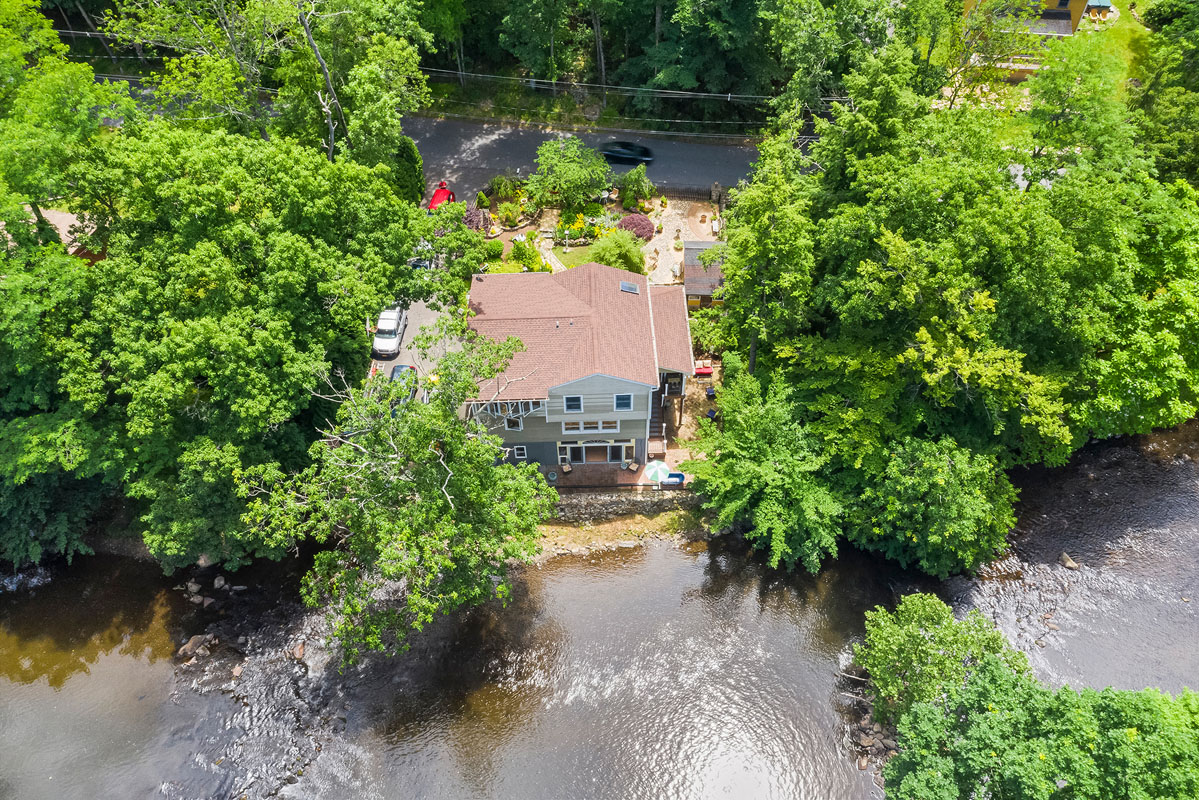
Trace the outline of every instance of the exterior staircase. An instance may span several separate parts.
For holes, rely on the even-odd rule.
[[[660,387],[651,394],[651,411],[649,433],[647,444],[648,451],[647,458],[651,459],[664,457],[666,453],[666,435],[663,417],[662,395]]]

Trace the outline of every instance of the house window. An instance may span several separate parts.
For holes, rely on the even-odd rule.
[[[616,394],[614,397],[614,411],[631,411],[633,406],[632,401],[632,394]]]
[[[530,402],[530,413],[538,413],[544,411],[544,401],[539,400],[535,400]]]
[[[525,446],[514,446],[512,452],[514,458],[518,460],[523,460],[527,459],[527,451]]]
[[[567,421],[563,423],[563,433],[574,433],[581,432],[582,428],[582,423],[577,421]]]
[[[581,413],[583,410],[583,403],[582,396],[575,395],[573,396],[564,396],[564,413]]]
[[[601,421],[600,428],[603,431],[619,431],[619,421],[613,420],[607,420],[605,421]]]
[[[511,431],[520,431],[523,427],[522,419],[519,417],[505,417],[505,429]]]

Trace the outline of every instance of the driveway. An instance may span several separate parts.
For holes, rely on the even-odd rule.
[[[576,135],[593,148],[613,139],[626,140],[645,145],[654,151],[655,161],[646,169],[650,180],[663,185],[707,187],[714,181],[730,187],[749,175],[751,165],[758,155],[755,147],[694,143],[634,134],[589,133],[513,127],[502,124],[408,116],[404,121],[404,131],[415,140],[423,159],[426,181],[431,188],[440,180],[447,180],[461,201],[471,201],[494,175],[510,169],[526,176],[534,169],[537,146],[550,139]],[[620,165],[619,171],[629,169]]]
[[[430,309],[424,302],[415,302],[408,308],[408,323],[402,338],[399,353],[394,357],[383,359],[373,358],[371,364],[372,373],[377,372],[389,374],[393,366],[400,364],[415,366],[421,375],[428,374],[436,360],[438,353],[430,353],[433,358],[429,360],[422,359],[412,346],[413,340],[420,332],[422,327],[434,325],[441,313]]]

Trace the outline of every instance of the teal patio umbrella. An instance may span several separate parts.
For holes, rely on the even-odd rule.
[[[666,479],[672,470],[666,462],[657,460],[647,463],[644,472],[644,477],[648,480],[654,482],[660,482]]]

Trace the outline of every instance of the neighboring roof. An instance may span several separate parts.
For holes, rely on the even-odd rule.
[[[713,241],[686,241],[684,245],[683,274],[686,294],[709,296],[723,283],[723,273],[720,261],[709,266],[705,267],[700,260],[700,254],[720,243]]]
[[[1072,23],[1070,18],[1056,18],[1040,17],[1025,21],[1029,32],[1035,35],[1058,37],[1067,37],[1073,35]]]
[[[657,343],[647,277],[595,263],[590,263],[558,273],[519,273],[474,275],[467,304],[474,315],[470,322],[471,328],[497,341],[514,335],[524,343],[525,350],[515,355],[504,375],[479,387],[479,398],[507,400],[544,398],[550,388],[591,375],[604,375],[654,386],[658,385],[659,353],[668,352],[672,371],[683,346],[690,352],[690,340],[685,326],[681,332],[669,309],[662,330],[665,338]],[[637,293],[622,291],[621,282],[631,283]]]
[[[687,375],[693,374],[694,365],[684,287],[676,285],[650,287],[654,329],[659,369],[683,373]]]
[[[1112,7],[1111,0],[1088,0],[1088,7],[1103,8],[1108,8]]]

